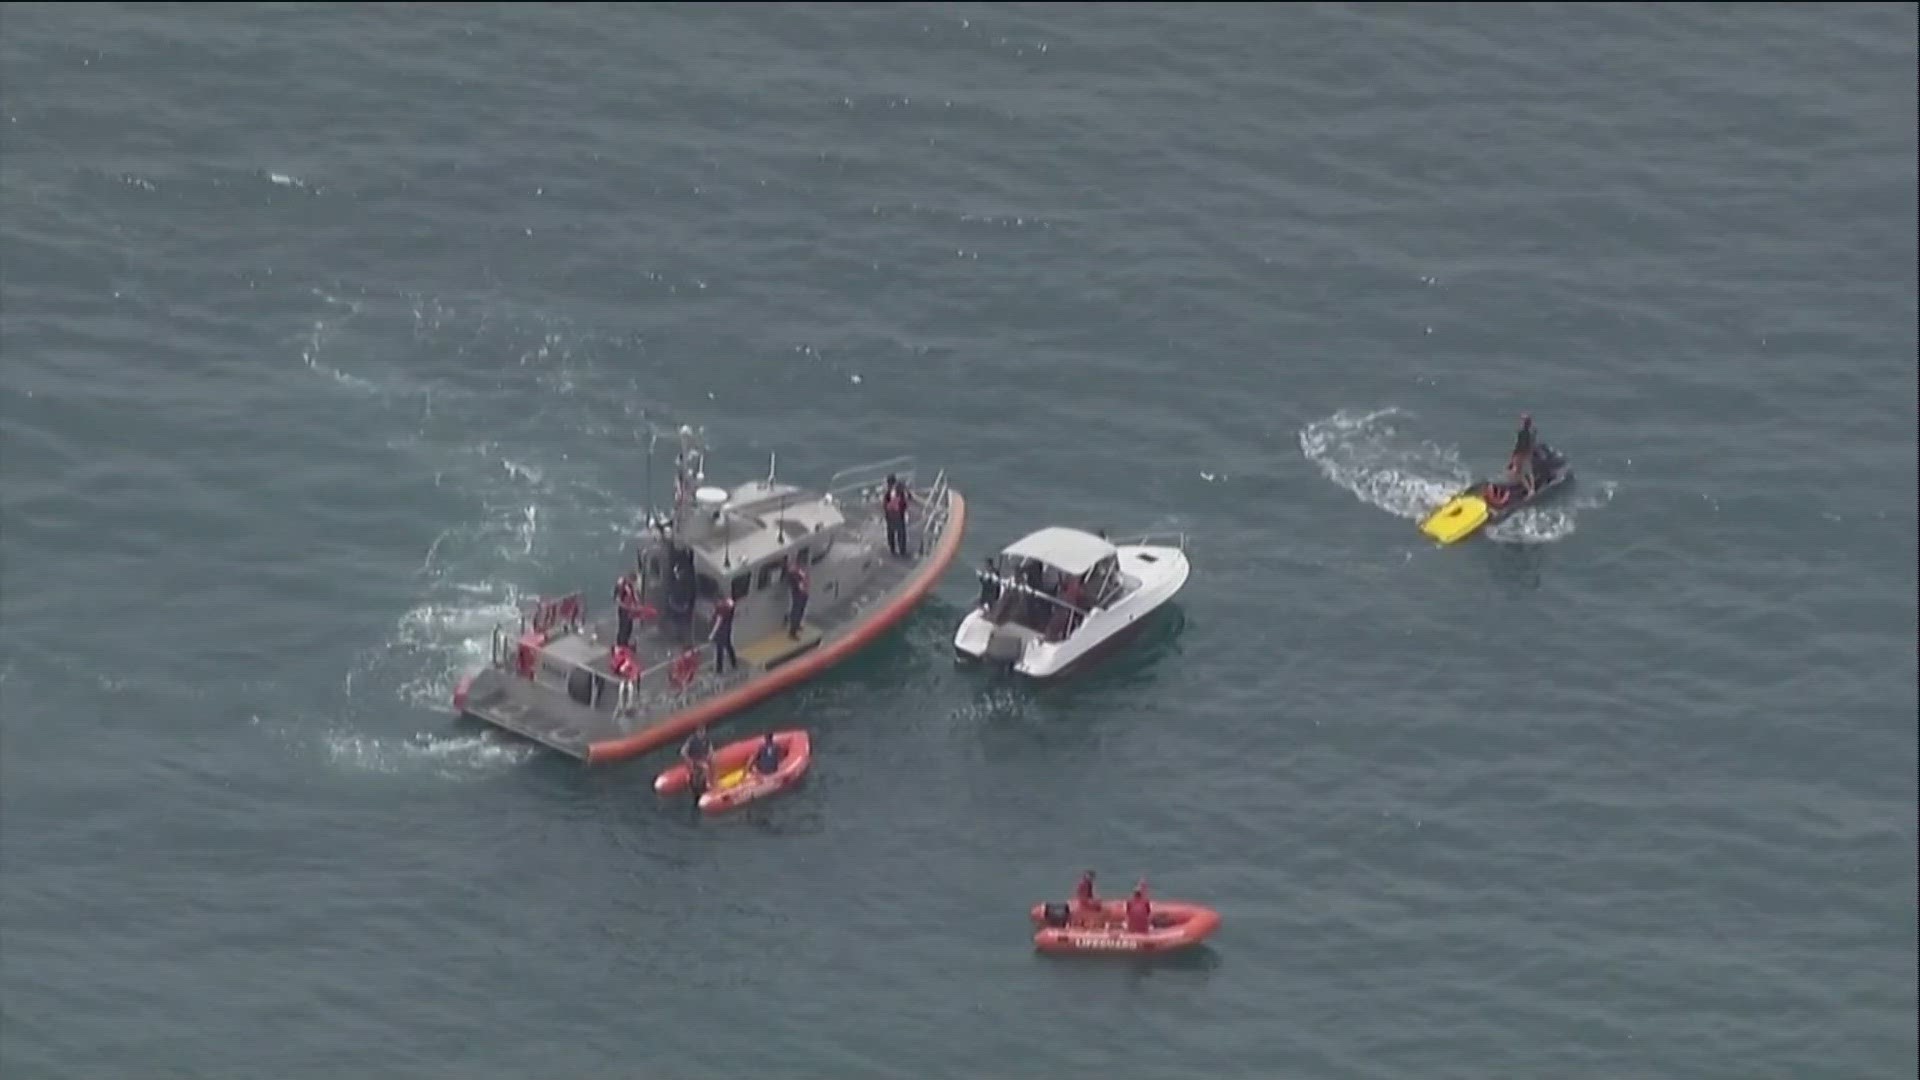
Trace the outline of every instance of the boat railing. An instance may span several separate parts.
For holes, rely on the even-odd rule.
[[[1187,548],[1187,535],[1180,531],[1164,531],[1162,532],[1151,532],[1109,540],[1114,546],[1170,546],[1185,552]]]
[[[989,574],[983,571],[977,576],[994,581],[1000,588],[1000,595],[1016,594],[1042,600],[1056,608],[1083,618],[1089,613],[1085,610],[1042,590],[1036,589],[1015,578],[994,574]]]
[[[850,502],[860,503],[876,501],[884,494],[885,480],[888,475],[895,475],[912,490],[915,473],[915,460],[910,454],[852,467],[833,474],[827,484],[827,493],[837,502]]]
[[[589,613],[582,593],[574,592],[563,596],[536,600],[522,609],[516,619],[498,624],[495,629],[496,638],[508,633],[507,626],[513,626],[512,637],[516,642],[532,631],[550,633],[557,631],[570,633],[576,631],[588,621]]]
[[[593,708],[609,708],[616,716],[627,717],[646,707],[679,704],[744,679],[750,674],[738,667],[722,676],[711,669],[714,647],[711,641],[684,648],[624,679],[562,655],[526,636],[527,628],[508,621],[495,626],[492,638],[492,660],[494,665],[519,677],[570,693],[575,671],[585,671],[593,682],[589,701],[580,703]]]
[[[1066,639],[1088,618],[1088,610],[1010,577],[983,571],[979,575],[998,584],[1000,593],[987,609],[991,621],[996,625],[1012,623],[1040,633],[1044,641],[1058,641]],[[1028,606],[1034,598],[1044,602],[1045,618],[1036,617]]]
[[[951,489],[944,470],[940,470],[926,492],[918,497],[924,505],[920,533],[920,553],[927,551],[942,536],[951,516]]]
[[[588,701],[580,704],[596,709],[612,701],[617,709],[627,706],[633,697],[630,683],[559,653],[550,648],[539,638],[529,636],[528,616],[523,615],[518,622],[501,622],[493,628],[491,640],[491,660],[495,666],[518,677],[553,688],[570,695],[575,672],[585,672],[591,680],[591,690]]]

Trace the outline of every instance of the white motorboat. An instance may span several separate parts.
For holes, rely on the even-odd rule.
[[[1184,534],[1149,535],[1116,542],[1080,529],[1055,526],[1041,529],[1006,547],[980,571],[981,597],[957,629],[953,645],[959,658],[1008,665],[1014,672],[1038,679],[1057,676],[1128,638],[1183,587],[1191,572]]]

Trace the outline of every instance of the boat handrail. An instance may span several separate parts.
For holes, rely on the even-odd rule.
[[[623,679],[561,655],[542,645],[522,644],[511,622],[501,622],[493,628],[491,653],[494,665],[512,672],[519,678],[532,679],[545,667],[557,668],[568,681],[576,670],[585,670],[596,684],[594,701],[602,701],[608,692],[616,694],[617,712],[628,713],[638,703],[641,692],[666,694],[675,697],[683,695],[698,685],[711,682],[710,665],[714,646],[711,640],[678,650],[668,657],[639,671],[630,679]]]
[[[1113,546],[1172,546],[1185,553],[1187,546],[1187,537],[1183,531],[1164,531],[1160,532],[1149,532],[1123,538],[1108,540]]]
[[[1039,598],[1055,606],[1085,617],[1088,611],[1040,590],[1035,589],[1016,579],[997,574],[990,574],[984,571],[979,571],[976,576],[993,580],[1002,587],[1002,595],[1011,592]]]
[[[951,490],[946,474],[942,468],[923,496],[918,496],[925,506],[921,524],[920,550],[923,554],[943,534],[951,515]]]
[[[834,473],[827,483],[826,493],[836,501],[845,501],[844,495],[858,493],[860,502],[876,501],[882,493],[886,476],[892,474],[898,476],[911,490],[915,473],[915,458],[910,454],[854,466]]]
[[[558,668],[569,683],[574,671],[585,671],[595,683],[594,701],[609,691],[620,692],[624,701],[628,693],[620,691],[622,681],[616,676],[598,671],[589,666],[559,654],[544,645],[524,644],[520,639],[524,634],[524,624],[518,636],[508,630],[509,622],[501,622],[494,627],[492,637],[492,658],[495,666],[507,669],[520,678],[537,681],[536,674],[548,665]]]

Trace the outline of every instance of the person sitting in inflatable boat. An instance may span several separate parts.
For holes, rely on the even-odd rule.
[[[752,764],[755,772],[762,775],[771,775],[778,769],[783,756],[781,747],[776,743],[774,733],[768,731],[756,753]]]
[[[1125,924],[1128,932],[1139,934],[1147,933],[1151,928],[1151,905],[1148,895],[1146,879],[1142,878],[1137,884],[1127,903],[1125,911]]]
[[[1075,888],[1071,910],[1074,921],[1084,923],[1090,920],[1097,920],[1102,911],[1102,905],[1095,892],[1095,872],[1090,869],[1084,872]]]

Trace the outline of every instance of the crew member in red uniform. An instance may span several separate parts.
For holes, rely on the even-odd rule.
[[[617,607],[618,621],[616,644],[620,646],[630,646],[634,619],[638,614],[642,605],[637,586],[632,573],[621,575],[612,592]]]
[[[886,522],[887,539],[890,553],[904,558],[908,555],[907,528],[907,515],[910,499],[907,489],[893,473],[887,476],[883,505]]]
[[[798,640],[809,596],[809,582],[807,570],[796,558],[788,557],[786,572],[790,590],[790,609],[788,617],[789,638]]]
[[[732,632],[735,613],[735,604],[731,597],[723,596],[715,605],[714,621],[710,635],[715,654],[715,674],[724,673],[726,663],[731,662],[736,671],[739,665],[732,640]]]
[[[1126,929],[1131,933],[1147,933],[1151,928],[1151,904],[1148,896],[1146,879],[1142,878],[1137,884],[1126,905]]]

